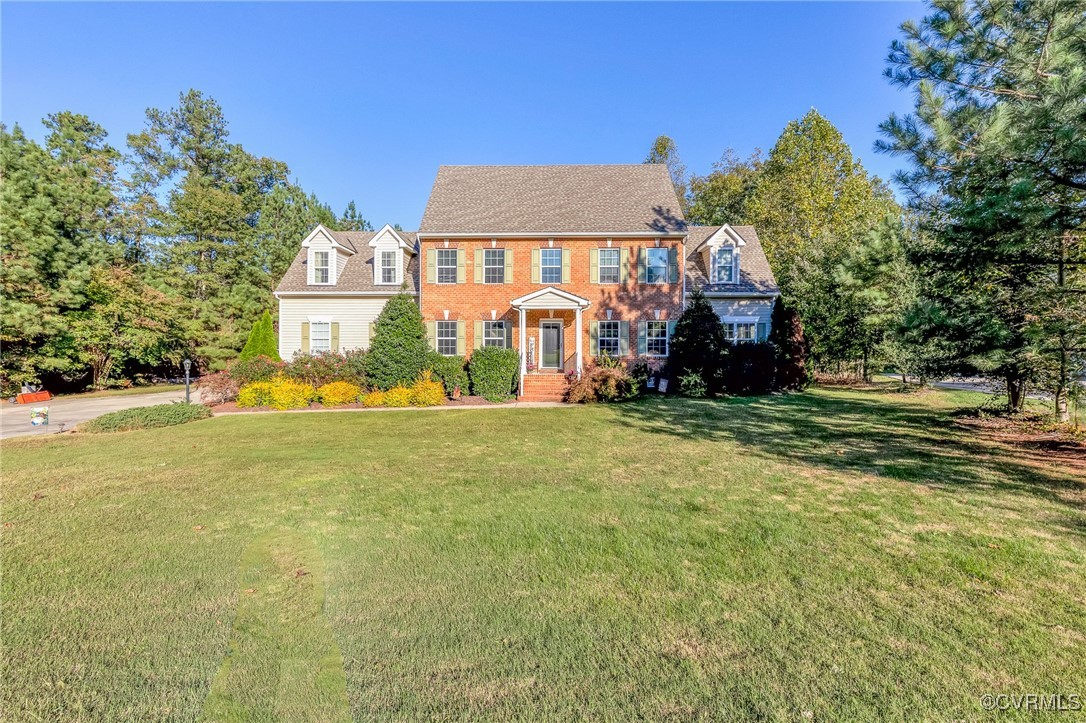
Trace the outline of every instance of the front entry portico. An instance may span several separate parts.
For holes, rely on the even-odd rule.
[[[552,286],[549,286],[513,300],[509,304],[519,313],[519,343],[521,390],[523,394],[523,380],[527,372],[527,318],[528,311],[558,311],[573,310],[575,314],[575,321],[573,329],[575,342],[575,370],[578,375],[583,371],[583,335],[582,312],[591,305],[588,300]],[[563,365],[565,338],[562,322],[550,319],[540,320],[539,335],[540,340],[539,359],[540,369],[561,370]]]

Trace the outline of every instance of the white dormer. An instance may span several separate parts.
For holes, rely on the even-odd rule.
[[[302,243],[302,247],[307,249],[307,285],[335,285],[348,256],[353,255],[355,250],[338,242],[329,230],[322,225],[318,225],[306,238]]]
[[[741,247],[747,245],[743,237],[729,225],[725,224],[710,236],[704,240],[697,250],[703,255],[703,260],[709,273],[709,282],[715,284],[735,284],[739,282],[740,274],[740,259]]]
[[[386,224],[373,236],[368,245],[374,249],[373,262],[373,284],[378,285],[400,286],[404,280],[404,270],[406,262],[406,255],[415,253],[414,247],[410,244],[390,225]]]

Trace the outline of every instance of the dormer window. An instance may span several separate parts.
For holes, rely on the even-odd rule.
[[[312,251],[312,284],[330,284],[330,251]]]
[[[712,283],[726,283],[730,284],[736,282],[736,256],[735,249],[731,247],[720,247],[712,252]]]
[[[380,283],[385,284],[395,284],[397,280],[396,251],[384,250],[379,253],[380,267]]]

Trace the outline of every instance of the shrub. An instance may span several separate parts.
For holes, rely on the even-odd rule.
[[[723,325],[712,305],[699,289],[691,295],[688,305],[678,320],[670,344],[668,363],[671,377],[684,377],[694,373],[702,379],[706,394],[713,395],[722,391],[725,381],[725,357],[729,346]],[[700,388],[700,384],[689,388]],[[683,385],[680,380],[680,392]]]
[[[260,382],[254,382],[243,386],[240,390],[237,397],[237,405],[240,407],[252,407],[271,406],[274,382],[270,381],[262,381]]]
[[[356,352],[350,352],[351,356],[335,352],[319,352],[314,354],[297,354],[283,368],[282,372],[285,377],[317,387],[337,381],[347,381],[362,386],[364,375],[360,374],[358,368],[360,366]]]
[[[459,356],[445,356],[431,351],[427,364],[432,371],[434,378],[443,384],[446,396],[452,397],[457,386],[462,390],[465,394],[468,390],[469,380],[464,358]]]
[[[804,388],[810,381],[807,363],[808,346],[805,338],[803,326],[797,313],[793,310],[785,307],[779,295],[775,302],[772,314],[769,341],[774,348],[775,356],[774,361],[775,369],[773,386],[777,389],[792,390]]]
[[[336,381],[321,386],[317,391],[317,396],[320,402],[326,406],[342,406],[357,401],[361,393],[361,388],[354,384],[343,381]]]
[[[233,401],[237,399],[240,385],[226,372],[219,372],[203,375],[196,383],[196,388],[200,390],[200,403],[207,406],[213,406]]]
[[[470,357],[469,370],[472,392],[493,402],[505,401],[513,396],[519,377],[519,356],[515,350],[496,347],[484,347],[474,351]]]
[[[628,363],[628,372],[631,384],[631,396],[639,396],[646,389],[649,378],[653,375],[659,373],[661,364],[658,360],[644,357],[639,357]]]
[[[278,344],[271,316],[266,309],[262,316],[253,326],[238,359],[245,360],[259,356],[264,356],[275,361],[281,361],[278,351]]]
[[[255,382],[269,380],[277,376],[284,368],[283,363],[263,355],[235,361],[228,369],[227,373],[239,387]]]
[[[704,398],[707,393],[707,387],[705,382],[701,375],[695,372],[689,372],[680,376],[680,393],[684,396],[695,398]]]
[[[79,430],[91,433],[126,431],[172,426],[211,417],[211,412],[206,406],[181,402],[127,409],[105,414],[80,425]]]
[[[384,406],[385,402],[385,392],[375,389],[362,396],[362,405],[367,408],[371,408]]]
[[[725,390],[730,394],[743,395],[754,395],[765,394],[773,389],[775,350],[770,343],[762,342],[758,343],[742,343],[732,346],[727,358]]]
[[[430,371],[423,371],[418,379],[411,388],[411,405],[419,407],[439,406],[446,403],[445,388],[441,382],[433,379]]]
[[[573,403],[617,402],[634,396],[630,376],[623,366],[601,366],[593,365],[584,370],[580,378],[571,375],[565,396],[565,401]]]
[[[388,407],[406,407],[411,405],[413,400],[412,390],[405,386],[401,385],[397,385],[384,393],[384,405]]]
[[[368,385],[365,373],[365,367],[366,351],[363,349],[351,349],[341,353],[343,363],[340,371],[341,375],[340,381],[349,382],[363,388]]]
[[[390,299],[385,305],[375,324],[376,330],[365,358],[364,368],[368,383],[382,390],[388,390],[397,385],[411,384],[426,367],[430,351],[421,314],[414,298],[408,294],[400,293]]]

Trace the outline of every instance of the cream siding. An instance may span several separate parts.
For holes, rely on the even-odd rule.
[[[307,283],[314,284],[314,270],[313,255],[315,251],[325,251],[329,253],[329,285],[335,284],[346,261],[346,256],[337,252],[330,240],[322,234],[318,234],[309,243],[307,258]]]
[[[341,275],[348,259],[348,254],[335,250],[334,249],[335,266],[336,270],[335,275],[337,282]]]
[[[352,297],[348,296],[324,297],[284,297],[279,300],[279,353],[284,360],[288,360],[301,350],[301,327],[303,322],[309,321],[309,317],[325,317],[339,324],[339,336],[340,350],[368,347],[370,340],[370,326],[380,313],[389,297],[383,296]]]
[[[395,236],[386,230],[374,239],[371,243],[374,249],[373,261],[374,285],[381,284],[380,271],[380,265],[381,253],[385,251],[394,251],[397,265],[395,283],[388,286],[399,287],[404,277],[403,272],[405,261],[405,255],[401,249]]]
[[[759,323],[765,323],[768,330],[775,299],[751,298],[714,298],[710,297],[710,301],[718,316],[722,318],[729,317],[755,317]]]

